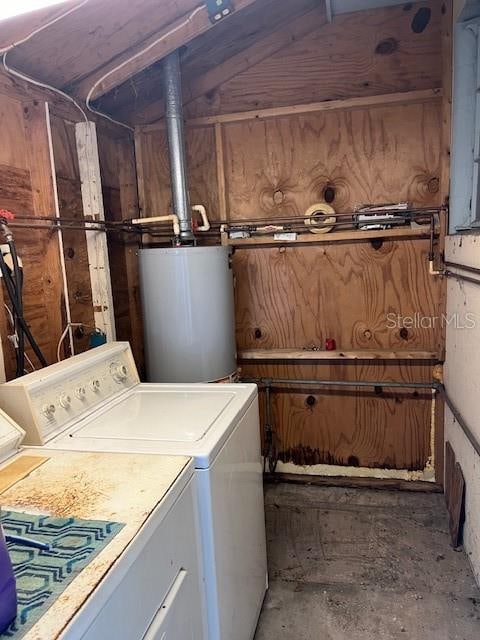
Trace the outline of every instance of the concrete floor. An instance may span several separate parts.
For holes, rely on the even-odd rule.
[[[266,487],[267,532],[269,547],[270,587],[254,640],[480,640],[480,593],[475,584],[466,556],[450,547],[444,497],[440,494],[378,491],[279,484]]]

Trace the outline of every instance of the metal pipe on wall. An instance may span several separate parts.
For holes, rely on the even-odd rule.
[[[270,378],[242,378],[242,382],[250,382],[265,385],[270,388],[274,385],[307,386],[329,387],[333,386],[348,387],[352,388],[357,387],[369,387],[373,388],[378,387],[389,388],[412,389],[438,389],[440,385],[434,381],[425,383],[413,382],[377,381],[369,381],[321,380],[310,380],[292,379]]]
[[[272,420],[272,395],[275,391],[274,387],[285,385],[291,389],[304,386],[324,388],[333,387],[353,388],[357,387],[366,388],[370,387],[376,391],[383,388],[414,389],[430,390],[432,394],[431,425],[432,451],[434,447],[435,419],[435,401],[436,393],[440,390],[444,390],[443,385],[436,381],[424,382],[371,381],[359,380],[355,381],[335,380],[306,380],[262,377],[254,378],[242,378],[241,382],[251,382],[261,385],[265,393],[264,448],[264,474],[268,463],[270,474],[275,474],[278,462],[278,454],[275,442],[276,435]]]
[[[453,278],[460,281],[468,282],[475,285],[480,285],[480,269],[476,267],[471,266],[449,261],[445,261],[444,264],[445,267],[451,267],[456,269],[462,271],[462,270],[475,275],[477,277],[472,277],[459,272],[460,271],[452,271],[447,268],[447,269],[443,271],[443,276]]]
[[[459,425],[472,446],[479,457],[480,455],[480,443],[466,422],[462,415],[453,402],[448,394],[446,387],[442,385],[439,389],[445,400],[445,402],[450,410],[454,418]]]
[[[173,203],[173,209],[179,220],[180,232],[180,241],[185,244],[191,243],[194,238],[192,227],[192,219],[188,189],[186,162],[186,151],[184,129],[182,92],[181,85],[181,73],[179,53],[178,49],[166,57],[163,64],[163,85],[165,104],[165,115],[169,153],[171,177],[171,184]]]
[[[416,389],[430,389],[434,392],[438,392],[442,395],[454,418],[460,426],[472,446],[478,455],[480,455],[480,443],[451,399],[444,385],[436,381],[424,383],[412,382],[365,381],[323,380],[308,380],[273,378],[243,378],[241,382],[252,382],[263,385],[266,392],[268,405],[267,408],[267,417],[270,431],[272,431],[271,420],[271,409],[270,405],[272,389],[273,385],[306,386],[329,387],[333,386],[348,387],[373,387]]]

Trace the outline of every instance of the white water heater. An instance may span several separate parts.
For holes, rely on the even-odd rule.
[[[144,323],[147,380],[151,382],[172,383],[211,382],[226,378],[236,373],[236,359],[233,280],[228,248],[220,246],[209,247],[147,248],[139,251],[140,278]]]

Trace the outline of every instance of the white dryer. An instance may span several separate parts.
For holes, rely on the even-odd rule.
[[[51,448],[87,451],[157,453],[193,456],[195,461],[208,624],[208,640],[252,640],[267,587],[267,565],[257,386],[240,384],[141,384],[128,343],[112,343],[0,386],[0,405],[27,431],[26,442],[33,445],[47,445]]]
[[[111,637],[120,640],[207,640],[197,533],[198,527],[193,459],[179,456],[62,451],[45,447],[19,450],[18,446],[24,434],[14,422],[0,411],[0,502],[5,510],[40,516],[49,516],[67,521],[71,517],[87,520],[115,521],[121,524],[121,529],[66,587],[53,602],[48,602],[26,636],[41,640],[104,640]],[[38,568],[33,564],[20,569],[34,575]],[[30,529],[29,537],[34,538],[42,528],[35,526]],[[42,585],[43,567],[39,569],[38,582]]]

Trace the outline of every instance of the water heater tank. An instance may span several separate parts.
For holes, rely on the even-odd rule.
[[[147,376],[148,382],[208,382],[222,379],[236,373],[233,278],[227,247],[182,247],[178,248],[147,248],[139,251],[140,277],[144,324]]]

